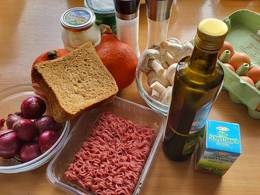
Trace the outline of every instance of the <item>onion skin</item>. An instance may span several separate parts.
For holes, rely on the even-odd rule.
[[[15,122],[16,122],[22,118],[22,117],[17,114],[9,114],[7,120],[6,119],[6,124],[9,129],[12,129]]]
[[[62,125],[56,122],[52,116],[44,115],[46,116],[43,116],[35,121],[36,128],[38,129],[40,134],[43,132],[47,130],[51,130],[58,131],[62,128]]]
[[[32,141],[35,136],[36,136],[37,132],[37,130],[34,124],[35,123],[28,119],[20,119],[20,120],[16,122],[13,126],[13,129],[16,131],[17,135],[18,138],[23,141]]]
[[[36,143],[26,143],[28,144],[24,144],[21,149],[19,153],[20,158],[22,162],[27,162],[32,160],[41,155],[40,149],[38,144]]]
[[[21,111],[24,117],[28,119],[35,119],[39,118],[43,115],[46,110],[46,105],[43,99],[42,99],[37,96],[31,96],[24,100],[21,105]]]
[[[48,131],[44,131],[39,137],[39,144],[41,152],[43,153],[48,150],[48,149],[52,147],[53,144],[57,141],[59,137],[58,133],[55,133],[57,132],[50,130],[46,130]]]
[[[0,119],[0,130],[4,127],[5,121],[5,119]]]
[[[2,130],[0,136],[0,156],[4,158],[11,158],[15,156],[18,152],[20,148],[20,144],[21,145],[14,130],[8,129],[6,130]]]

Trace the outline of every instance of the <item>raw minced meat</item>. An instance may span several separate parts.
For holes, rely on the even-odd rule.
[[[134,190],[140,174],[150,150],[152,144],[154,140],[155,134],[153,129],[136,124],[112,113],[107,112],[102,114],[92,130],[91,134],[90,134],[82,145],[79,151],[75,154],[74,161],[69,166],[65,173],[65,178],[69,181],[79,185],[86,190],[89,190],[98,195],[124,195],[131,194]]]

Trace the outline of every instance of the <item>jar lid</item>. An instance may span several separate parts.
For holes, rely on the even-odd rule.
[[[86,7],[88,7],[94,11],[94,13],[103,14],[111,14],[115,13],[115,9],[114,2],[113,0],[85,0],[84,2]]]
[[[71,29],[84,29],[88,28],[94,23],[96,18],[95,17],[94,13],[89,9],[82,7],[75,7],[67,10],[63,13],[60,19],[60,21],[63,27]]]

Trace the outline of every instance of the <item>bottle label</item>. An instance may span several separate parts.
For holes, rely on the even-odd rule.
[[[184,145],[182,152],[183,155],[188,155],[192,154],[194,150],[196,145],[199,141],[201,130],[206,124],[207,118],[212,106],[212,102],[208,102],[208,103],[201,107],[197,112],[194,118],[189,135]]]
[[[184,137],[188,137],[190,135],[188,134],[184,134],[176,130],[172,127],[169,126],[168,128],[174,133],[180,136]]]
[[[183,137],[186,137],[185,143],[182,150],[182,155],[184,156],[188,156],[192,154],[194,150],[196,145],[199,141],[200,135],[202,131],[203,133],[203,127],[205,127],[208,115],[210,111],[212,106],[212,102],[209,102],[201,107],[197,112],[195,116],[190,130],[188,134],[185,134],[173,128],[168,126],[169,129],[176,134]]]
[[[188,135],[184,134],[181,133],[172,128],[170,128],[171,131],[180,136],[185,137],[186,137],[186,140],[182,150],[182,154],[183,156],[187,156],[192,154],[194,150],[196,145],[199,141],[201,134],[203,131],[203,129],[195,132],[196,133],[189,133]]]
[[[194,120],[191,127],[190,133],[194,133],[198,131],[205,126],[206,122],[208,116],[212,106],[212,102],[208,102],[208,103],[202,106],[197,112],[194,118]]]
[[[201,132],[199,130],[198,132],[190,134],[185,143],[183,148],[182,153],[185,156],[187,156],[193,153],[194,150],[196,145],[199,141],[200,135]]]

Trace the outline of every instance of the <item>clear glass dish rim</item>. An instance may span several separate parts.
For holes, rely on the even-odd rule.
[[[146,91],[143,86],[141,80],[140,82],[140,78],[142,71],[140,69],[141,64],[138,62],[136,69],[136,74],[135,81],[136,79],[136,84],[138,91],[141,96],[150,107],[156,111],[159,112],[165,116],[169,115],[168,114],[169,106],[164,104],[163,104],[150,96]]]
[[[66,120],[62,133],[59,138],[54,145],[50,148],[43,154],[36,158],[28,162],[22,163],[17,165],[7,166],[0,166],[0,173],[16,173],[23,172],[35,169],[41,166],[50,160],[51,157],[60,150],[67,138],[70,131],[70,122]],[[7,96],[12,94],[18,91],[22,91],[26,89],[34,91],[33,90],[31,84],[27,83],[25,84],[21,84],[9,87],[4,89],[0,91],[0,100]]]
[[[158,149],[159,145],[164,133],[164,129],[166,124],[166,122],[163,117],[164,117],[162,114],[157,112],[157,114],[161,115],[162,124],[159,129],[155,140],[152,146],[149,154],[147,158],[142,171],[137,182],[137,184],[132,195],[138,195],[141,190],[143,184],[147,174],[151,166],[151,164],[155,155],[155,154]],[[70,139],[74,130],[78,125],[83,118],[83,114],[78,120],[76,124],[74,125],[72,130],[70,132],[67,139],[64,143],[64,145],[57,155],[52,159],[48,165],[46,173],[46,175],[50,183],[66,191],[74,193],[78,195],[85,195],[87,194],[62,182],[53,174],[53,164],[54,164],[61,153],[63,149]],[[147,107],[128,100],[115,96],[114,98],[134,105],[142,108],[146,110],[152,111],[155,112],[152,109]]]

